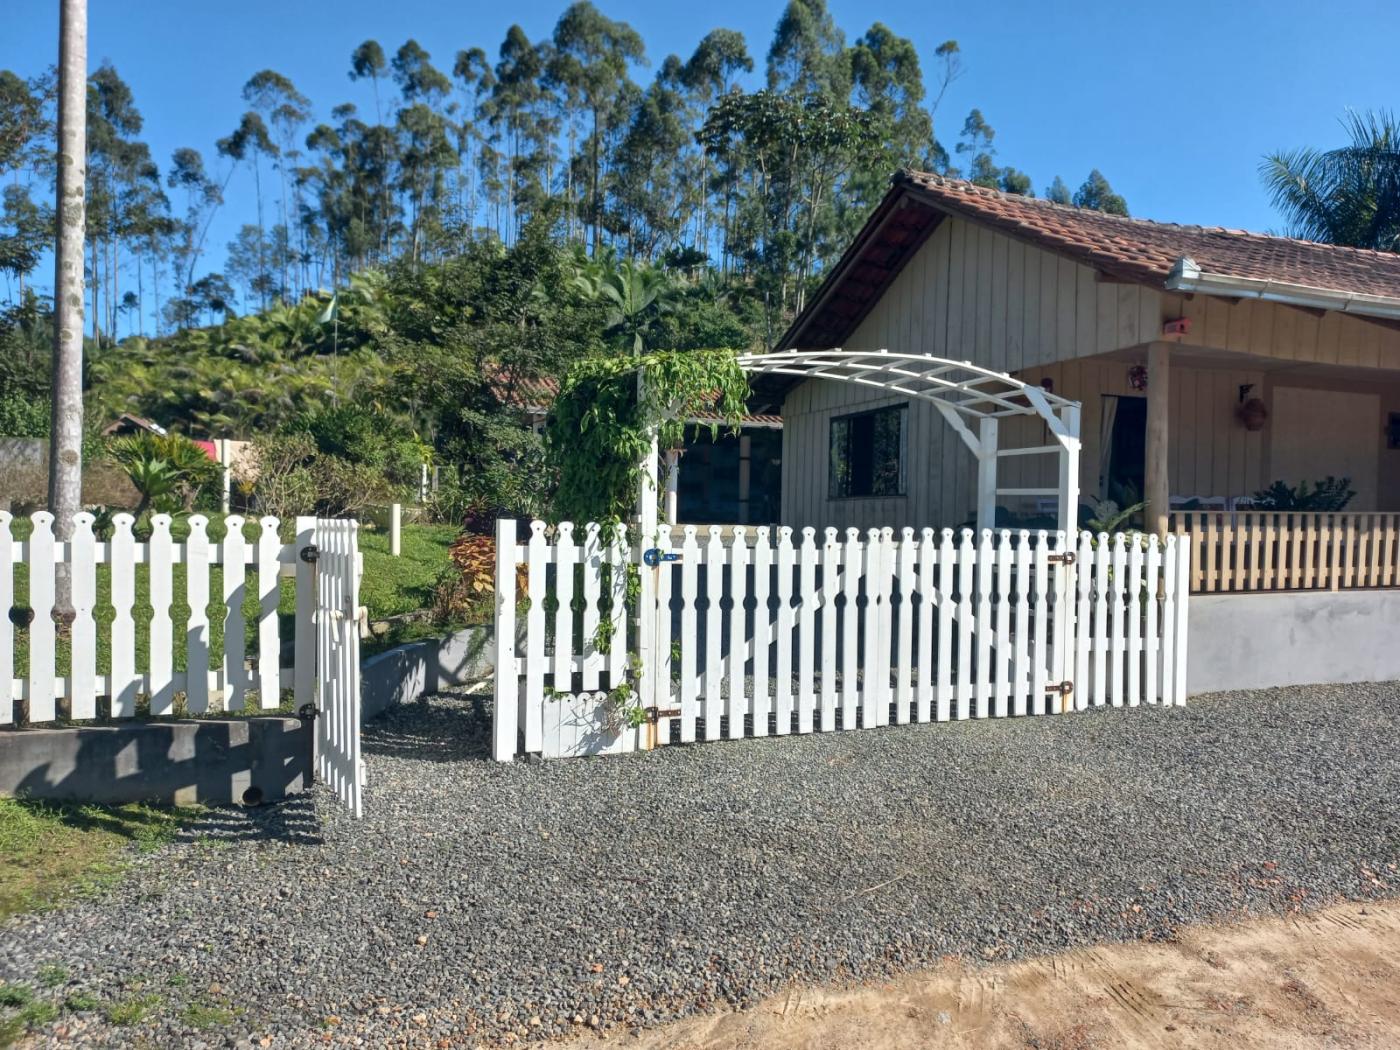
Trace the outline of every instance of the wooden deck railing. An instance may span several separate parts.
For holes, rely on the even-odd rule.
[[[1268,511],[1175,511],[1170,514],[1172,531],[1190,541],[1192,593],[1343,589],[1400,587],[1400,513]]]

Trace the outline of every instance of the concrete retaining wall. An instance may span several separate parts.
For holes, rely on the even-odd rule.
[[[312,740],[311,725],[294,718],[262,717],[245,719],[189,720],[174,722],[135,722],[110,726],[0,731],[0,794],[115,804],[142,801],[182,804],[251,803],[270,801],[307,790],[311,781]]]
[[[422,695],[483,678],[492,672],[494,629],[490,626],[467,627],[445,638],[405,644],[364,661],[361,671],[361,713],[364,720],[375,717],[393,704],[412,702]]]
[[[1293,685],[1400,680],[1400,590],[1357,591],[1200,595],[1190,597],[1187,694]]]

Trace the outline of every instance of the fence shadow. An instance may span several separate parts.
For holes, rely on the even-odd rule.
[[[425,699],[392,706],[381,715],[365,724],[362,730],[362,752],[367,755],[435,762],[489,761],[490,757],[491,731],[490,696],[477,694],[455,698],[451,703]]]
[[[310,846],[323,844],[322,826],[313,795],[306,793],[265,805],[249,807],[229,805],[209,806],[195,820],[183,826],[174,838],[177,843],[196,845],[229,845],[252,842],[275,842]]]
[[[275,800],[303,789],[310,780],[311,732],[309,723],[277,718],[138,722],[76,728],[6,731],[0,741],[5,776],[0,789],[20,797],[79,803],[91,802],[112,805],[138,802],[170,805],[248,803]]]

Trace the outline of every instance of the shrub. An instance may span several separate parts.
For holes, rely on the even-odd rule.
[[[110,455],[125,471],[141,497],[135,512],[139,517],[149,510],[171,513],[192,510],[200,492],[218,485],[222,470],[199,445],[178,434],[162,435],[143,433],[114,439],[109,444]]]
[[[1343,510],[1356,494],[1350,487],[1350,478],[1330,476],[1310,484],[1306,479],[1294,487],[1279,479],[1267,488],[1256,492],[1254,496],[1254,506],[1259,509],[1285,511],[1313,511],[1334,512]]]

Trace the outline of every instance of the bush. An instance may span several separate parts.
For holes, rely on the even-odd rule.
[[[1254,494],[1254,506],[1258,509],[1284,511],[1313,511],[1334,512],[1343,510],[1356,494],[1350,487],[1350,478],[1330,476],[1310,484],[1306,479],[1293,488],[1281,480]]]
[[[300,430],[254,441],[251,492],[259,511],[289,521],[297,515],[312,513],[332,517],[357,517],[368,507],[396,501],[403,495],[403,486],[395,484],[381,467],[355,461],[320,448],[310,431]]]
[[[143,433],[111,440],[109,446],[110,455],[125,471],[140,495],[140,501],[134,513],[139,517],[149,510],[170,513],[191,510],[202,491],[214,489],[221,481],[221,468],[198,444],[178,434],[161,435]]]

